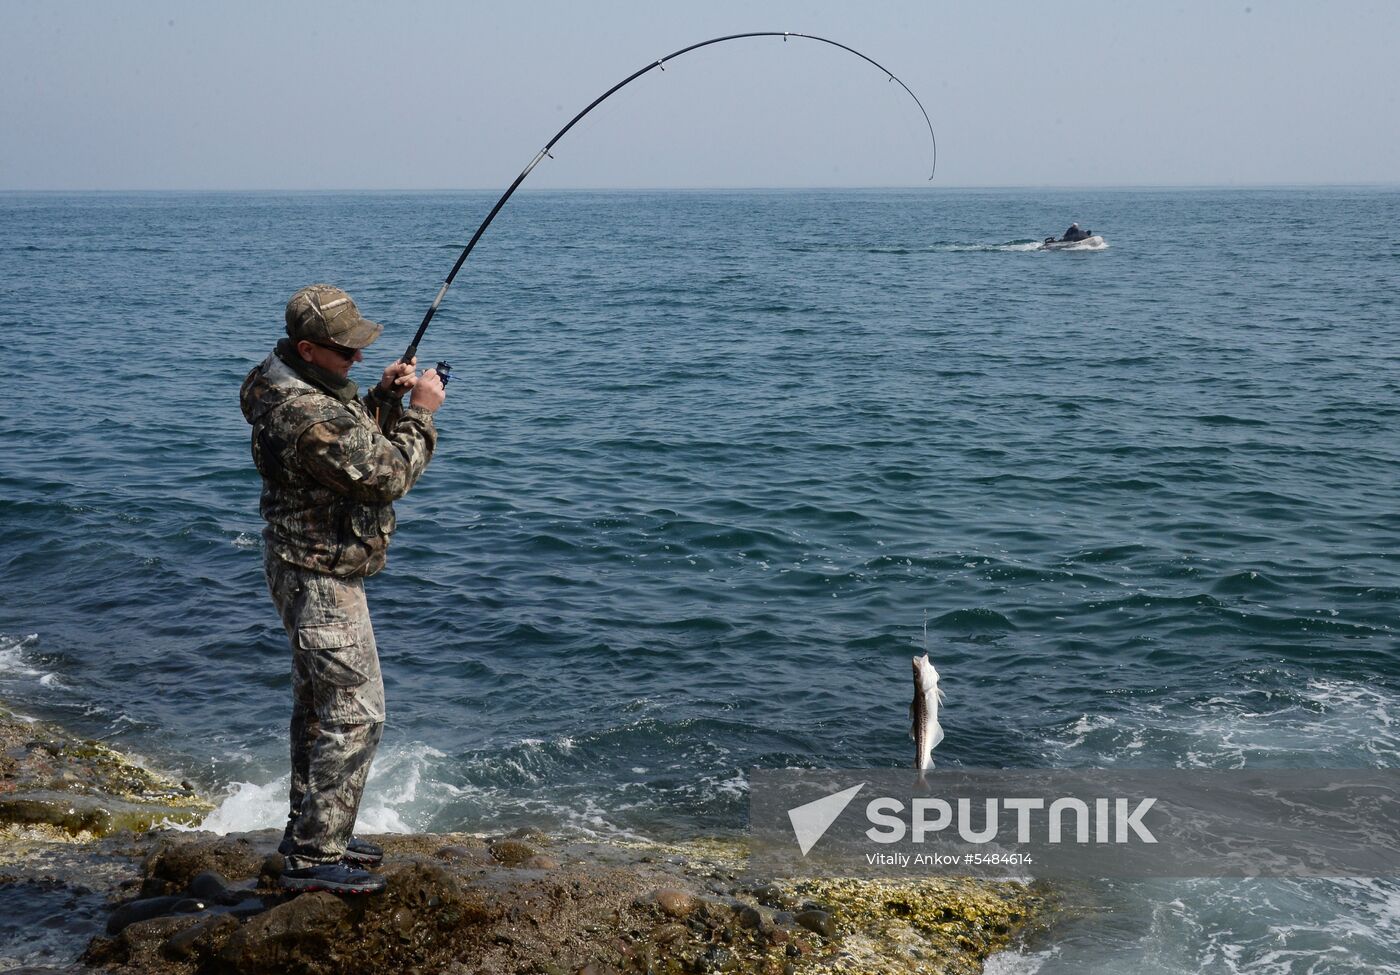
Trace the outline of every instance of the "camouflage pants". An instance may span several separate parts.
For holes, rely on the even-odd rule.
[[[339,860],[352,834],[363,790],[381,735],[385,715],[383,684],[362,579],[343,579],[293,566],[268,552],[264,561],[269,590],[289,637],[292,655],[293,710],[290,728],[291,758],[290,815],[286,833],[293,845],[287,864],[289,870]]]

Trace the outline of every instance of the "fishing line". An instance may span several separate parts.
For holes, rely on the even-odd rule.
[[[937,145],[931,121],[921,102],[906,84],[878,62],[851,47],[823,37],[791,32],[751,32],[718,37],[687,46],[646,65],[606,91],[571,119],[535,156],[498,200],[467,243],[438,291],[401,360],[406,363],[416,356],[418,346],[450,286],[484,232],[519,186],[543,159],[552,157],[550,150],[576,124],[609,97],[636,79],[657,68],[663,69],[666,62],[694,50],[711,45],[749,37],[782,37],[785,43],[790,37],[816,41],[844,50],[862,59],[886,74],[890,82],[896,83],[909,94],[921,111],[929,130],[933,152],[930,181],[936,168]],[[447,382],[449,368],[446,363],[439,363],[438,371]]]

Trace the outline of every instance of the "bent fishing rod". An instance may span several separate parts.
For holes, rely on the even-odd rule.
[[[600,104],[622,88],[656,68],[663,70],[666,62],[692,51],[715,44],[751,37],[782,37],[785,43],[790,37],[815,41],[836,47],[860,58],[886,74],[889,81],[899,84],[916,103],[928,126],[933,152],[930,181],[936,168],[937,146],[933,128],[927,112],[915,94],[906,84],[878,62],[851,47],[823,37],[793,32],[751,32],[718,37],[687,46],[648,64],[607,90],[576,115],[542,148],[505,191],[476,230],[454,264],[428,309],[413,339],[400,361],[409,362],[415,358],[418,346],[449,288],[479,240],[497,215],[516,190],[543,159],[552,157],[550,150],[581,120]],[[437,370],[445,385],[450,380],[450,365],[439,361]]]

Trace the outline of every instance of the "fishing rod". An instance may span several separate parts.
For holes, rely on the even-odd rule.
[[[559,140],[596,107],[612,95],[633,81],[659,67],[663,71],[666,62],[692,51],[715,44],[751,37],[782,37],[785,43],[791,37],[816,41],[833,46],[859,57],[886,74],[889,80],[900,85],[916,103],[924,117],[931,137],[933,154],[930,181],[936,168],[937,146],[933,128],[928,114],[915,94],[906,84],[878,62],[851,47],[823,37],[793,32],[751,32],[718,37],[687,46],[646,65],[606,91],[571,119],[536,155],[504,192],[477,229],[457,259],[426,313],[413,339],[400,361],[409,363],[416,355],[418,346],[450,286],[485,231],[516,190],[544,158],[553,158],[550,151]],[[437,370],[445,385],[450,380],[450,365],[439,361]]]

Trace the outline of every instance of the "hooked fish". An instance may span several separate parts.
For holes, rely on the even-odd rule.
[[[944,734],[938,718],[939,706],[944,696],[939,686],[939,676],[926,651],[922,656],[912,658],[913,669],[914,695],[910,707],[911,724],[910,735],[915,742],[916,754],[914,767],[919,770],[919,783],[924,784],[924,772],[933,766],[932,751],[942,741]]]

